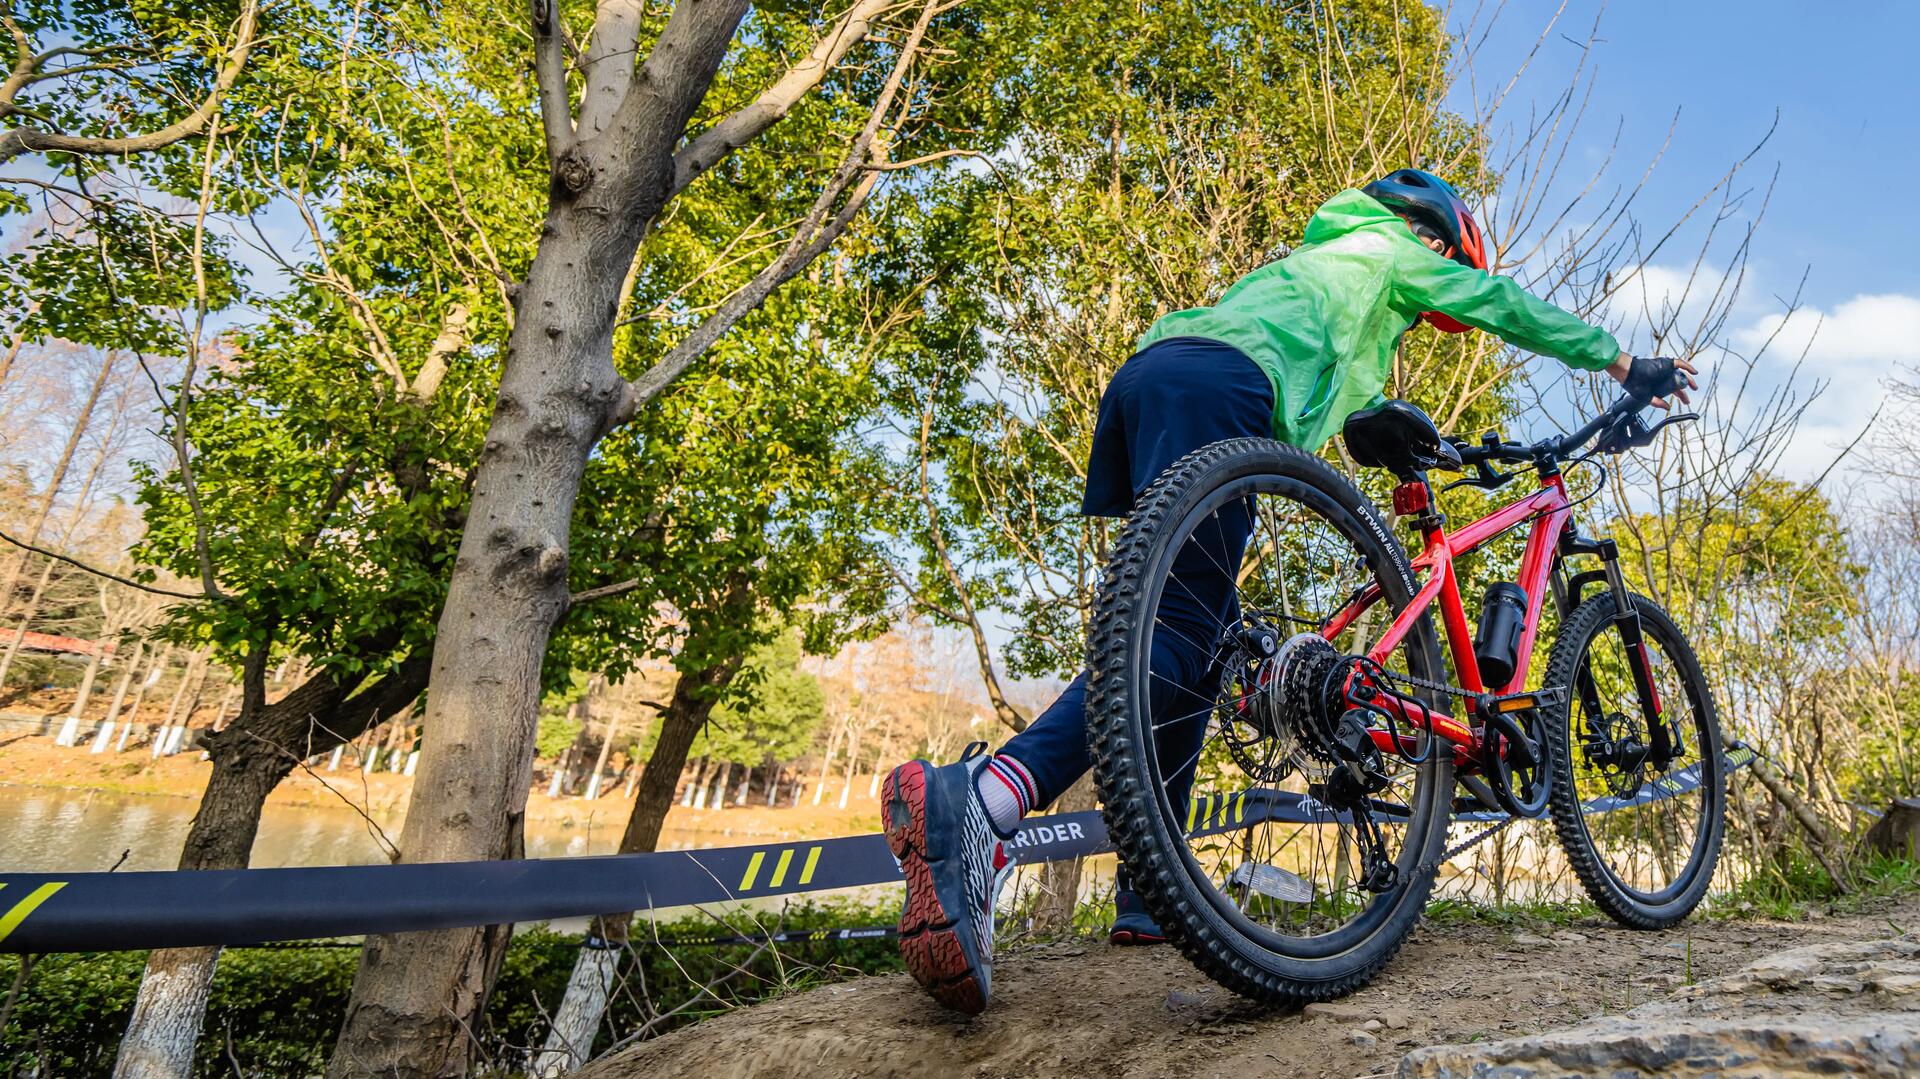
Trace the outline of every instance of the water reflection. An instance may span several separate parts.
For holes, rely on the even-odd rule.
[[[110,869],[125,856],[122,870],[163,870],[175,868],[196,807],[193,799],[0,784],[0,872],[84,872]],[[291,806],[270,804],[265,810],[253,850],[252,865],[263,868],[323,865],[377,864],[389,860],[374,826],[397,838],[401,822],[397,815],[377,815],[372,823],[347,806]],[[570,857],[614,853],[630,803],[611,798],[589,820],[571,827],[531,826],[526,837],[527,857]],[[755,842],[750,838],[669,826],[659,847],[676,850]]]

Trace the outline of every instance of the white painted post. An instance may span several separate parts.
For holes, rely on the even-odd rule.
[[[586,1061],[602,1020],[620,956],[619,950],[606,947],[585,946],[580,950],[561,1004],[543,1047],[532,1063],[531,1074],[542,1079],[556,1079],[574,1070]]]

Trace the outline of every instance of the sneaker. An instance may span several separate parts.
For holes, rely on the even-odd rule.
[[[888,776],[882,793],[887,843],[902,870],[908,890],[899,925],[900,951],[909,973],[943,1006],[972,1015],[984,1010],[990,998],[995,900],[1013,865],[1002,840],[996,836],[973,782],[986,760],[984,742],[969,747],[958,763],[937,767],[921,759],[899,766]]]
[[[1123,867],[1116,875],[1116,890],[1115,895],[1116,917],[1109,934],[1109,944],[1121,946],[1150,945],[1164,943],[1167,939],[1165,934],[1145,909],[1137,893],[1131,889],[1130,880]]]

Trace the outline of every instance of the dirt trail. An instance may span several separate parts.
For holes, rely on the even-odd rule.
[[[616,1054],[577,1074],[585,1079],[640,1079],[663,1075],[748,1077],[945,1075],[1010,1076],[1301,1076],[1348,1077],[1391,1074],[1406,1051],[1419,1046],[1497,1039],[1552,1030],[1661,999],[1690,983],[1725,974],[1778,951],[1827,941],[1886,939],[1920,923],[1920,896],[1873,902],[1860,912],[1799,922],[1695,920],[1667,933],[1636,933],[1593,920],[1564,929],[1424,924],[1375,985],[1335,1004],[1298,1011],[1261,1009],[1210,983],[1170,948],[1118,949],[1096,942],[1008,950],[996,966],[993,1008],[972,1022],[942,1012],[904,975],[858,979],[733,1013]]]

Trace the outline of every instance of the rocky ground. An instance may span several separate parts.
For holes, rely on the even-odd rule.
[[[737,1012],[612,1055],[579,1074],[594,1079],[687,1075],[743,1077],[959,1075],[980,1076],[1402,1076],[1414,1079],[1527,1076],[1920,1075],[1920,897],[1904,897],[1802,922],[1695,920],[1666,933],[1630,932],[1599,921],[1521,929],[1474,924],[1423,925],[1376,984],[1340,1002],[1292,1010],[1260,1009],[1211,984],[1171,949],[1112,949],[1097,943],[1031,947],[1004,955],[995,972],[995,1005],[971,1021],[939,1011],[904,975],[859,979]]]

